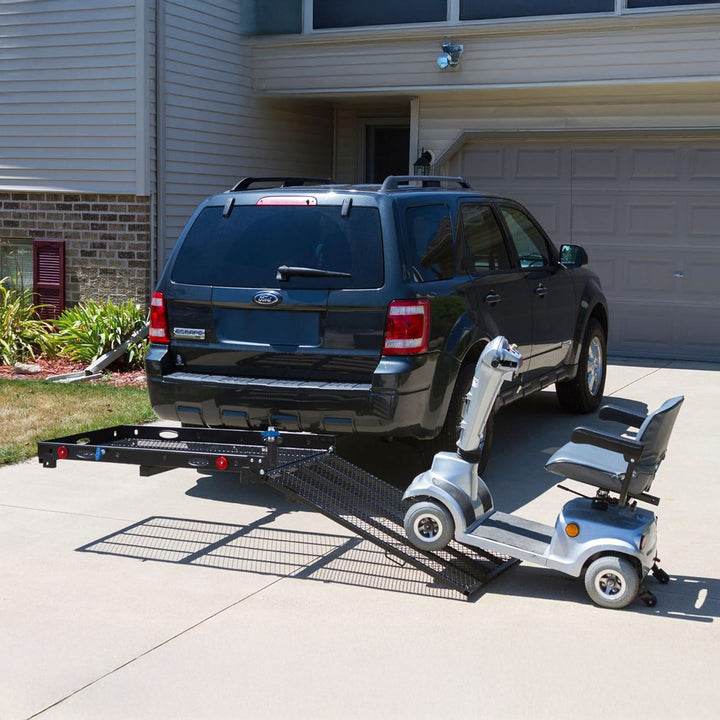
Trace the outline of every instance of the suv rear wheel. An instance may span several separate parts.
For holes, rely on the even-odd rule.
[[[602,401],[606,376],[607,362],[605,333],[599,321],[593,318],[589,322],[582,345],[580,359],[576,376],[571,380],[556,383],[556,392],[559,403],[562,409],[569,412],[588,413],[597,409]]]

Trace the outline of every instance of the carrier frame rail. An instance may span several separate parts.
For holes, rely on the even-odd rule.
[[[425,551],[414,548],[405,537],[403,519],[408,505],[399,489],[335,454],[333,436],[308,433],[189,427],[170,427],[154,425],[120,425],[38,442],[38,460],[45,468],[55,468],[59,459],[121,463],[139,466],[140,475],[145,477],[177,468],[194,469],[203,472],[250,472],[256,480],[267,483],[291,498],[319,512],[398,559],[401,565],[406,563],[429,575],[437,581],[469,598],[473,596],[491,579],[518,561],[508,556],[491,553],[453,541],[441,551]]]

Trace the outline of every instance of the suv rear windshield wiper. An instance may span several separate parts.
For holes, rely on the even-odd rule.
[[[318,268],[280,265],[277,269],[276,279],[280,281],[287,281],[290,276],[317,277],[342,277],[347,278],[351,277],[350,273],[322,269]]]

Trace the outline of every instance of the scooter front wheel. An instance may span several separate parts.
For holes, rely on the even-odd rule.
[[[585,577],[585,588],[592,601],[599,606],[607,608],[622,608],[628,605],[637,597],[640,584],[640,578],[638,572],[631,562],[619,556],[610,555],[601,557],[592,562],[587,569]]]
[[[436,502],[425,500],[413,504],[405,514],[404,523],[405,530],[410,543],[420,550],[436,550],[444,548],[451,540],[454,534],[454,523],[451,515],[448,510]]]

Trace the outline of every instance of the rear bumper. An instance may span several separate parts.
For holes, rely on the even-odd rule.
[[[283,430],[316,432],[337,434],[356,433],[384,436],[388,435],[430,437],[439,431],[445,415],[446,400],[444,396],[433,399],[431,387],[436,362],[431,354],[422,357],[382,359],[369,383],[303,381],[268,378],[256,378],[177,372],[162,375],[160,362],[147,361],[148,389],[153,410],[160,418],[179,421],[186,425],[248,429],[260,429],[271,425]]]

